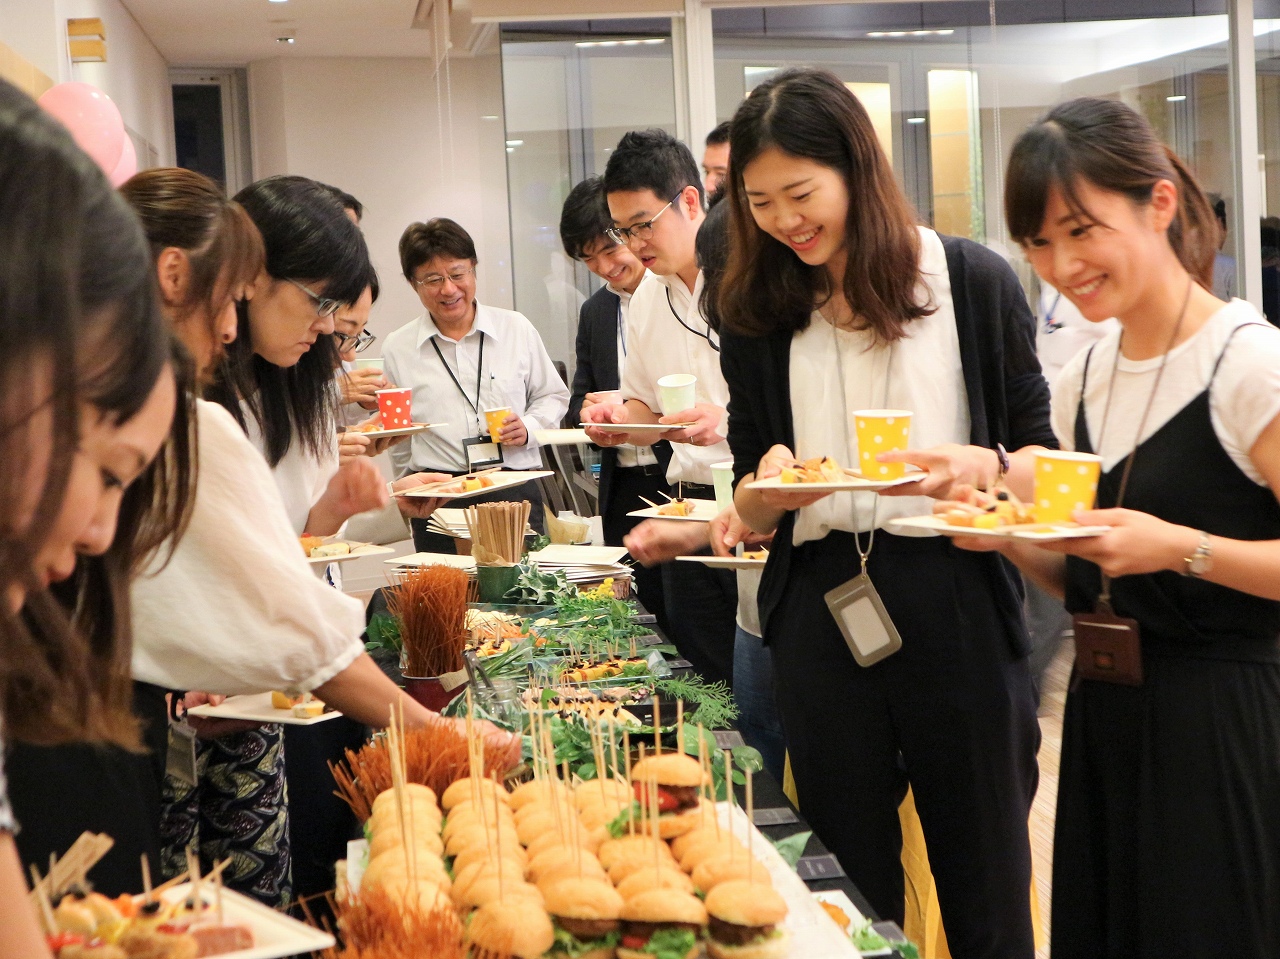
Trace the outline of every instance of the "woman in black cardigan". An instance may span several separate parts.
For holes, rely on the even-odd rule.
[[[1034,955],[1029,896],[1031,875],[1027,820],[1037,781],[1038,729],[1017,574],[1000,558],[955,550],[945,538],[890,535],[884,529],[889,517],[925,513],[957,483],[987,487],[1007,472],[1029,473],[1032,447],[1053,446],[1048,394],[1034,351],[1034,323],[1017,280],[1003,260],[976,244],[918,228],[863,108],[834,76],[807,70],[786,72],[756,88],[732,121],[729,196],[733,221],[731,262],[721,290],[723,370],[730,389],[729,440],[734,454],[737,510],[758,533],[777,532],[758,598],[765,637],[774,654],[776,687],[802,811],[878,913],[902,922],[904,898],[898,806],[911,785],[926,840],[950,947],[957,957]],[[924,468],[929,476],[896,490],[911,499],[753,491],[743,482],[775,475],[798,458],[831,455],[844,466],[853,462],[851,410],[890,406],[913,411],[911,453],[883,455]],[[824,597],[859,574],[865,570],[902,640],[901,650],[867,667],[857,665]]]

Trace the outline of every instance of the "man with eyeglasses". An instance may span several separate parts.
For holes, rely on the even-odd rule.
[[[412,420],[447,425],[414,435],[409,442],[392,448],[390,457],[398,475],[420,472],[440,472],[459,475],[493,465],[515,470],[540,469],[542,462],[534,434],[538,430],[558,427],[568,407],[569,391],[554,366],[536,329],[522,314],[476,302],[476,248],[470,235],[453,220],[438,218],[408,226],[399,246],[402,272],[418,296],[426,312],[388,336],[382,353],[388,380],[413,389]],[[542,501],[535,481],[469,500],[468,503],[529,500],[533,505],[530,522],[537,531],[543,529]],[[414,543],[418,551],[453,552],[451,539],[427,532],[425,521],[413,521]],[[484,411],[509,408],[496,445],[490,440]]]
[[[690,148],[658,129],[626,133],[612,153],[602,179],[612,222],[609,237],[625,245],[655,277],[641,284],[630,302],[626,343],[627,361],[621,384],[625,404],[598,404],[582,412],[584,422],[636,424],[636,430],[620,433],[587,427],[588,436],[599,445],[648,444],[667,438],[674,446],[667,482],[689,498],[714,499],[710,465],[733,459],[726,440],[728,391],[719,365],[719,337],[698,306],[704,283],[697,257],[695,241],[704,218],[702,181]],[[664,565],[664,590],[672,638],[679,650],[708,680],[732,683],[737,591],[734,573],[694,563],[669,563]],[[693,374],[697,380],[695,407],[660,417],[658,379],[671,374]],[[643,426],[672,423],[693,425],[661,434]],[[644,538],[644,524],[627,539],[634,556],[644,551],[632,544]],[[711,551],[704,535],[700,550]]]

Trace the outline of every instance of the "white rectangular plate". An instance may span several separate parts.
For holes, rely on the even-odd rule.
[[[419,566],[444,565],[470,571],[475,569],[476,562],[473,556],[467,555],[445,554],[421,552],[385,560],[385,564],[397,566]]]
[[[715,518],[719,511],[714,500],[689,499],[686,500],[694,506],[691,514],[683,516],[671,515],[666,515],[659,512],[659,507],[649,507],[629,512],[627,516],[665,520],[707,522]]]
[[[611,566],[621,561],[627,554],[626,547],[571,545],[552,544],[537,552],[529,554],[529,558],[541,566]]]
[[[697,562],[712,568],[717,568],[737,570],[763,569],[768,559],[751,559],[743,557],[724,557],[712,555],[690,555],[676,557],[677,561]]]
[[[1035,524],[988,529],[957,526],[947,523],[941,515],[929,515],[888,520],[888,526],[902,528],[930,531],[949,536],[970,536],[1042,542],[1047,542],[1098,536],[1110,531],[1111,527],[1046,524]]]
[[[459,500],[499,492],[503,489],[520,485],[529,481],[553,475],[552,471],[544,470],[534,470],[530,471],[500,471],[485,475],[493,481],[493,485],[468,492],[456,492],[446,493],[430,489],[423,491],[419,489],[412,489],[396,494],[400,496]]]
[[[850,935],[852,928],[859,928],[866,923],[866,919],[852,902],[844,891],[838,890],[815,891],[810,894],[818,902],[828,902],[840,908],[850,919],[850,929],[845,932]],[[871,957],[888,956],[892,955],[892,948],[885,948],[871,951],[860,951],[860,955],[866,959]]]
[[[249,949],[219,954],[241,959],[272,959],[316,952],[333,947],[336,943],[334,937],[231,890],[223,889],[222,896],[224,920],[227,924],[247,926],[252,932],[255,945]],[[182,901],[194,893],[190,882],[167,889],[162,895],[163,900],[170,903]],[[213,891],[206,883],[202,890],[202,898],[211,903],[215,901]]]
[[[877,491],[919,481],[926,477],[927,473],[908,467],[907,475],[896,479],[884,481],[869,479],[852,470],[845,470],[847,479],[843,481],[822,483],[783,483],[780,476],[746,483],[746,488],[772,490],[801,494],[817,492],[858,491]]]
[[[629,432],[665,432],[682,430],[697,424],[693,423],[659,424],[637,423],[625,423],[621,424],[605,423],[584,423],[580,424],[584,428],[591,427],[606,432],[624,433]]]
[[[538,444],[542,446],[555,446],[584,444],[591,443],[584,429],[549,429],[534,431],[534,436]]]
[[[232,696],[218,706],[202,705],[189,709],[191,715],[205,718],[228,719],[289,725],[308,726],[327,721],[343,714],[336,711],[325,712],[316,717],[303,718],[294,716],[290,710],[274,708],[271,704],[271,693]]]
[[[412,435],[426,431],[443,427],[449,425],[444,423],[437,424],[413,424],[407,427],[392,429],[380,429],[369,431],[362,431],[349,427],[346,432],[357,433],[368,436],[372,439],[377,439]]]
[[[730,812],[728,803],[716,803],[721,823],[746,844],[750,832],[750,851],[768,872],[774,889],[780,894],[788,906],[789,912],[782,925],[791,938],[788,956],[806,959],[857,959],[859,953],[847,936],[814,898],[807,886],[781,856],[773,845],[747,818],[744,809],[735,805]]]
[[[347,542],[351,549],[350,553],[337,556],[315,557],[307,557],[309,563],[314,566],[326,566],[331,563],[340,563],[350,561],[365,556],[377,555],[394,552],[393,548],[386,546],[337,540],[327,541],[328,542]]]

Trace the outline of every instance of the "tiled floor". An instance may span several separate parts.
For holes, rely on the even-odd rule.
[[[1038,792],[1032,809],[1030,830],[1033,860],[1044,931],[1048,934],[1050,917],[1053,837],[1062,732],[1062,723],[1066,692],[1074,651],[1074,645],[1068,639],[1062,646],[1046,672],[1041,695],[1040,720],[1042,742],[1039,754],[1040,779]],[[1037,959],[1049,959],[1049,949],[1047,944],[1037,952]]]

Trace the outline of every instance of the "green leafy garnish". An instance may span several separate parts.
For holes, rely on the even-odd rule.
[[[652,935],[642,951],[652,954],[657,959],[684,959],[694,948],[697,941],[694,933],[686,929],[667,928],[659,930]]]
[[[775,847],[788,866],[794,870],[806,847],[809,839],[812,835],[812,831],[802,831],[774,842]]]
[[[557,925],[555,929],[555,939],[552,948],[548,951],[547,956],[562,957],[569,959],[576,959],[580,956],[593,951],[603,949],[613,949],[618,943],[621,937],[619,932],[611,932],[600,939],[583,942]]]
[[[527,561],[517,565],[518,575],[515,585],[505,594],[504,598],[514,604],[545,605],[554,605],[561,597],[577,596],[577,587],[570,583],[562,569],[552,572],[542,572],[536,564]]]
[[[371,652],[386,650],[399,655],[402,651],[402,643],[399,624],[395,618],[385,613],[378,613],[372,617],[366,629],[366,651]]]
[[[621,810],[615,818],[608,823],[607,828],[611,837],[617,839],[622,837],[628,833],[630,822],[640,822],[643,811],[638,801],[633,800],[631,804]]]

